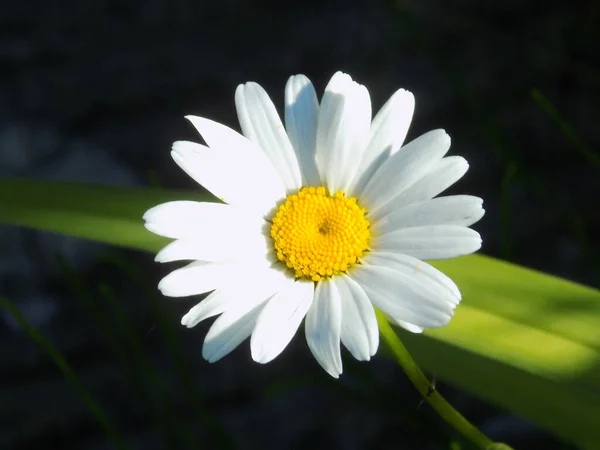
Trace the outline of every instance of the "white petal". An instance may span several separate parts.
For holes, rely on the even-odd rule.
[[[241,153],[256,153],[262,161],[267,163],[268,159],[262,150],[253,142],[241,134],[229,127],[211,120],[197,116],[188,115],[184,118],[188,119],[204,139],[208,147],[216,149],[222,149],[222,151],[230,153],[231,155]]]
[[[154,207],[147,211],[143,217],[146,228],[156,234],[171,238],[193,238],[199,235],[236,234],[243,232],[254,233],[259,232],[266,222],[261,217],[250,215],[239,209],[226,204],[205,202],[183,201],[172,201]]]
[[[211,150],[204,146],[187,142],[177,142],[173,144],[172,156],[179,166],[193,178],[225,202],[247,208],[258,206],[260,213],[265,208],[262,204],[267,204],[270,209],[279,200],[285,196],[285,188],[276,170],[264,152],[253,142],[228,127],[206,119],[194,116],[187,116],[204,138]]]
[[[454,195],[456,196],[440,197],[408,205],[390,213],[377,220],[373,221],[373,232],[377,234],[383,234],[405,228],[433,225],[455,225],[470,226],[479,220],[485,214],[482,206],[483,200],[477,197],[466,195]]]
[[[317,127],[319,107],[317,96],[314,87],[308,78],[303,75],[294,75],[289,78],[285,90],[285,122],[290,141],[296,153],[302,174],[302,184],[306,186],[317,186],[321,184],[317,169],[315,156]]]
[[[372,244],[373,248],[383,252],[403,253],[419,259],[430,260],[451,258],[472,253],[478,250],[481,246],[481,238],[478,232],[465,227],[453,225],[435,225],[402,229],[375,237]]]
[[[233,292],[236,291],[225,286],[214,291],[204,299],[189,310],[181,319],[181,324],[189,328],[193,327],[203,320],[222,313],[232,305],[235,301],[240,299],[241,292]]]
[[[389,267],[370,265],[364,263],[351,271],[351,276],[361,285],[374,305],[393,318],[402,320],[420,327],[439,327],[448,323],[453,313],[453,306],[446,301],[435,296],[435,292],[425,284]]]
[[[341,301],[339,292],[331,279],[327,278],[318,282],[313,303],[307,314],[305,324],[305,332],[308,345],[317,362],[334,378],[338,378],[342,371],[342,365],[340,345],[341,329]]]
[[[436,297],[443,299],[454,307],[461,301],[461,295],[459,289],[453,281],[440,271],[427,263],[411,256],[397,253],[388,253],[387,252],[370,252],[365,256],[364,261],[369,264],[387,267],[402,273],[408,277],[413,278],[415,282],[420,283],[435,292]]]
[[[369,211],[370,217],[374,219],[378,218],[409,204],[431,199],[445,190],[461,178],[466,172],[469,166],[466,160],[459,156],[450,156],[442,159],[424,176],[419,180],[403,191],[387,204],[375,211]]]
[[[181,324],[190,328],[196,325],[201,321],[205,319],[239,307],[244,307],[243,304],[255,304],[273,295],[284,284],[287,279],[282,271],[275,271],[272,269],[266,269],[265,271],[256,273],[251,277],[236,277],[235,282],[228,283],[213,292],[200,302],[190,309],[188,313],[181,319]]]
[[[403,89],[398,89],[381,109],[371,123],[369,142],[354,180],[349,189],[348,195],[353,196],[355,192],[361,192],[368,181],[381,164],[391,155],[395,154],[403,144],[411,122],[414,111],[415,101],[413,94]]]
[[[266,154],[278,172],[288,192],[298,190],[302,184],[300,168],[295,153],[275,107],[264,89],[256,83],[249,82],[244,85],[239,85],[235,93],[235,100],[238,117],[244,136],[257,143]]]
[[[379,331],[373,306],[366,294],[359,284],[346,275],[343,274],[332,279],[340,293],[342,313],[341,341],[344,345],[357,360],[367,361],[377,352],[379,341]]]
[[[202,145],[184,141],[174,142],[171,154],[174,161],[191,177],[214,195],[228,204],[253,211],[258,214],[265,215],[273,208],[277,201],[285,196],[285,190],[273,168],[272,172],[277,178],[276,180],[260,168],[260,164],[256,164],[256,160],[251,153],[246,153],[242,156],[233,157],[217,149],[210,149]]]
[[[361,199],[371,212],[383,206],[430,171],[435,164],[443,157],[450,147],[450,137],[442,130],[433,130],[412,141],[391,157],[377,170],[366,185],[364,190],[360,195]]]
[[[251,338],[251,352],[253,360],[259,363],[268,363],[280,354],[289,343],[294,336],[312,303],[314,292],[314,283],[309,280],[291,280],[280,292],[275,294],[267,303],[259,316]]]
[[[394,320],[398,325],[407,330],[413,333],[422,333],[424,329],[423,327],[419,327],[410,323],[400,320],[394,319]]]
[[[346,191],[358,169],[362,156],[365,151],[370,128],[371,114],[371,107],[369,94],[365,87],[355,82],[347,75],[337,71],[332,78],[326,88],[319,112],[316,145],[316,158],[318,171],[331,194],[340,190]]]
[[[209,330],[204,341],[202,349],[202,356],[209,362],[214,362],[222,358],[228,354],[250,335],[258,317],[265,303],[268,299],[266,298],[255,302],[243,302],[239,303],[237,308],[233,308],[223,313],[213,324]]]
[[[175,297],[181,297],[201,294],[218,288],[231,281],[231,280],[239,270],[239,265],[232,263],[216,263],[194,262],[182,268],[173,271],[162,279],[159,283],[158,288],[164,296]]]
[[[238,233],[223,233],[199,235],[190,239],[181,239],[173,241],[163,248],[155,257],[156,262],[164,263],[181,260],[216,261],[259,261],[264,260],[266,255],[271,251],[272,246],[262,233],[249,233],[245,230]]]

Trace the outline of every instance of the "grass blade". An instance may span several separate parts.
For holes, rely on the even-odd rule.
[[[31,326],[19,311],[14,306],[11,302],[3,298],[0,298],[0,305],[17,321],[32,340],[41,347],[44,351],[56,364],[66,379],[74,388],[82,401],[118,450],[129,450],[130,448],[117,430],[111,423],[107,415],[71,368],[59,350],[44,336],[38,330]]]

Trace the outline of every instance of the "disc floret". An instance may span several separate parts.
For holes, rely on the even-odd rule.
[[[361,208],[354,197],[346,197],[342,190],[330,195],[325,187],[302,187],[298,193],[288,196],[273,218],[270,232],[278,259],[282,262],[300,278],[308,278],[314,281],[342,273],[358,262],[363,254],[368,248],[370,236],[370,226],[365,209]]]

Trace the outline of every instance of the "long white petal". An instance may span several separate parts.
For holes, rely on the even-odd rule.
[[[314,292],[314,283],[309,280],[291,280],[282,290],[274,295],[266,304],[259,316],[251,337],[251,352],[253,360],[262,364],[270,362],[282,352],[294,336],[312,303]]]
[[[330,193],[340,190],[346,191],[356,173],[366,147],[369,134],[371,117],[371,106],[369,94],[365,87],[356,83],[346,74],[336,72],[326,87],[319,112],[316,144],[316,158],[318,170]]]
[[[232,172],[218,175],[228,177],[238,189],[241,185],[251,193],[261,193],[279,199],[285,197],[285,188],[278,172],[263,150],[255,143],[229,127],[207,119],[196,116],[186,116],[201,135],[207,143],[208,147],[220,156],[219,160],[223,160],[227,172]],[[254,181],[248,185],[242,184],[249,178]]]
[[[172,242],[159,251],[155,258],[156,262],[164,263],[181,260],[216,261],[253,261],[263,259],[273,247],[262,233],[249,233],[243,229],[238,233],[221,233],[200,235],[187,239],[179,239]]]
[[[434,291],[437,298],[446,300],[450,305],[457,306],[461,299],[461,295],[459,289],[453,281],[443,273],[437,269],[423,261],[408,255],[397,253],[391,253],[372,251],[365,256],[364,261],[368,264],[391,268],[413,279],[414,283],[419,283],[427,289]]]
[[[184,201],[172,201],[155,206],[146,212],[143,217],[146,228],[158,235],[176,239],[193,238],[199,235],[214,235],[218,233],[231,234],[236,234],[244,232],[251,233],[256,233],[260,231],[266,222],[260,217],[246,213],[242,210],[225,204],[219,203]]]
[[[339,292],[331,279],[327,278],[318,282],[313,303],[306,316],[305,331],[308,346],[318,363],[334,378],[338,378],[343,369],[342,365],[340,344],[341,330],[341,301]]]
[[[370,218],[376,219],[405,206],[413,203],[431,199],[441,193],[460,179],[466,172],[469,166],[466,160],[459,156],[449,156],[441,159],[427,174],[403,191],[387,204],[376,210],[369,210]]]
[[[433,225],[453,225],[470,226],[479,220],[485,214],[482,206],[483,200],[477,197],[466,195],[457,195],[453,196],[440,197],[408,205],[390,213],[380,219],[373,221],[373,233],[382,234],[405,228]]]
[[[264,162],[269,162],[268,158],[260,147],[246,137],[229,127],[214,121],[198,116],[189,115],[184,117],[189,120],[205,141],[208,147],[215,149],[219,149],[232,155],[240,153],[255,153],[260,156],[260,160]]]
[[[209,362],[215,362],[227,355],[233,350],[250,335],[256,323],[256,320],[265,304],[268,298],[252,302],[242,302],[235,308],[230,309],[219,316],[209,330],[204,341],[202,349],[202,356]]]
[[[462,226],[452,225],[435,225],[403,229],[377,236],[373,239],[372,248],[384,252],[391,252],[407,254],[416,258],[426,260],[431,260],[452,258],[472,253],[478,250],[481,246],[481,237],[476,231]]]
[[[450,147],[450,137],[442,130],[433,130],[412,141],[391,157],[377,170],[369,181],[360,195],[362,201],[369,211],[374,211],[383,206],[429,172],[446,153]]]
[[[238,152],[234,154],[214,148],[208,148],[199,144],[183,141],[178,141],[173,144],[171,155],[173,159],[187,174],[217,197],[228,204],[249,210],[262,215],[267,214],[281,198],[285,197],[285,190],[274,168],[268,168],[260,162],[257,152]]]
[[[239,265],[234,263],[221,263],[193,262],[182,268],[174,270],[160,281],[158,287],[162,294],[169,297],[181,297],[201,294],[218,288],[231,281],[231,279],[239,270]]]
[[[302,184],[300,168],[294,150],[274,105],[265,90],[259,84],[252,82],[237,86],[235,94],[235,103],[241,127],[245,136],[259,145],[269,158],[273,165],[277,170],[288,193],[299,189]]]
[[[320,181],[315,158],[317,125],[318,121],[319,105],[315,90],[309,79],[303,75],[293,75],[288,80],[285,90],[285,122],[290,141],[296,153],[301,170],[302,178],[302,184],[306,186],[318,186]]]
[[[453,305],[449,304],[446,300],[435,297],[435,291],[402,273],[388,267],[362,264],[351,272],[350,276],[360,284],[367,294],[374,305],[393,318],[402,320],[420,327],[439,327],[448,323],[453,313]]]
[[[331,280],[337,287],[340,293],[342,313],[341,341],[344,345],[357,360],[368,361],[377,351],[379,343],[379,331],[373,306],[366,294],[359,284],[346,275],[343,274]]]
[[[241,307],[244,308],[244,304],[254,304],[270,297],[288,280],[283,271],[275,271],[271,268],[264,271],[254,273],[252,277],[243,277],[235,283],[228,283],[213,292],[200,302],[190,309],[188,313],[184,315],[181,321],[182,325],[186,326],[190,328],[196,325],[201,321],[230,310]]]
[[[202,321],[206,319],[222,313],[229,308],[237,300],[241,299],[241,289],[239,293],[230,289],[226,286],[215,290],[204,299],[189,310],[181,319],[181,324],[189,328],[192,328]]]
[[[357,172],[348,192],[348,196],[353,196],[355,192],[362,192],[366,184],[378,168],[390,156],[396,153],[404,142],[414,113],[415,101],[413,94],[403,89],[398,89],[376,115],[371,124],[369,142]]]

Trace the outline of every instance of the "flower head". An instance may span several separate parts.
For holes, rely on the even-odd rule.
[[[158,205],[144,214],[147,229],[174,240],[155,256],[160,263],[186,259],[193,262],[163,277],[158,287],[164,295],[174,297],[211,293],[184,316],[181,323],[191,328],[206,318],[219,315],[204,340],[202,355],[211,362],[221,359],[249,336],[253,360],[265,364],[278,356],[292,339],[304,318],[308,347],[322,367],[335,378],[342,373],[340,342],[359,360],[368,360],[377,352],[379,337],[374,307],[379,308],[401,326],[413,332],[447,324],[461,299],[459,289],[448,277],[422,260],[451,258],[477,251],[481,245],[480,235],[468,227],[483,217],[482,199],[465,195],[435,197],[463,176],[469,165],[461,156],[446,156],[451,140],[443,130],[433,130],[403,146],[415,106],[413,94],[400,88],[372,120],[369,92],[340,71],[332,77],[319,104],[312,84],[303,74],[290,77],[285,90],[285,128],[267,94],[256,82],[239,85],[234,98],[243,134],[207,119],[187,116],[208,145],[180,141],[173,144],[172,158],[186,172],[224,203],[177,201]]]

